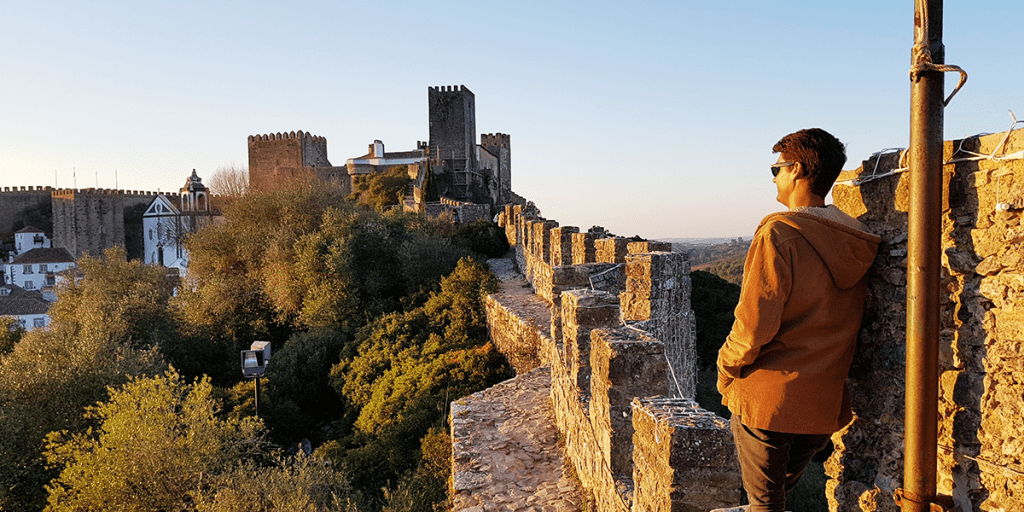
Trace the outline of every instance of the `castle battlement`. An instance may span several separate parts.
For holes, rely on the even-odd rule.
[[[549,385],[536,391],[549,393],[555,426],[562,437],[565,457],[597,511],[708,510],[740,503],[740,473],[727,421],[701,408],[693,399],[696,389],[695,319],[690,303],[690,263],[684,254],[671,251],[670,243],[609,237],[599,239],[545,218],[531,205],[505,207],[498,220],[515,252],[515,264],[526,279],[506,275],[500,291],[486,298],[488,324],[493,344],[508,357],[520,375],[539,367],[550,373]],[[464,483],[453,496],[456,511],[489,501],[488,489],[472,484],[491,481],[485,473],[502,468],[481,469],[473,456],[454,457],[453,480]],[[452,444],[472,455],[471,435],[452,419]],[[461,412],[472,413],[480,393],[460,400]],[[525,286],[532,286],[535,295],[524,295]],[[631,499],[620,490],[630,489]]]
[[[450,86],[428,87],[429,92],[436,93],[458,93],[463,92],[471,94],[473,93],[467,88],[463,85],[455,86],[448,85]]]
[[[49,186],[19,186],[21,187],[16,186],[12,187],[3,187],[2,191],[0,191],[0,194],[5,193],[12,193],[35,192],[44,192],[52,190],[53,188]]]
[[[87,188],[79,189],[67,188],[55,189],[48,187],[45,189],[51,191],[51,197],[63,199],[65,198],[72,199],[77,195],[115,195],[141,197],[154,197],[160,194],[160,192],[102,188]]]
[[[252,135],[248,136],[248,142],[284,140],[300,139],[306,141],[311,141],[316,144],[326,146],[327,139],[322,136],[316,136],[300,130],[296,131],[282,133],[280,132],[276,133]]]
[[[510,135],[502,133],[494,133],[492,134],[481,134],[481,145],[487,147],[491,146],[506,147],[510,146]]]

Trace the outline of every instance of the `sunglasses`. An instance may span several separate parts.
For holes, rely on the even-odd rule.
[[[782,168],[794,165],[797,162],[781,162],[771,165],[771,172],[773,177],[777,177]]]

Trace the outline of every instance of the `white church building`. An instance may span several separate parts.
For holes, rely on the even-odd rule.
[[[160,194],[151,202],[143,215],[143,233],[145,245],[144,263],[176,268],[184,275],[188,265],[188,256],[183,244],[186,236],[211,223],[214,215],[210,203],[210,195],[194,169],[177,197]]]

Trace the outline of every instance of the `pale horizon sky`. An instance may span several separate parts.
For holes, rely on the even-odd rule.
[[[334,166],[365,153],[367,144],[379,138],[389,151],[409,150],[428,138],[427,87],[465,84],[476,96],[477,133],[510,133],[513,190],[536,203],[545,217],[585,229],[598,224],[620,235],[665,238],[750,236],[762,216],[779,210],[768,166],[776,160],[770,148],[783,135],[807,127],[823,127],[847,144],[849,170],[878,150],[909,144],[910,49],[913,43],[913,1],[826,2],[803,0],[708,2],[676,1],[450,2],[206,2],[0,2],[0,186],[116,187],[123,189],[177,191],[194,168],[206,180],[219,166],[248,164],[246,139],[250,135],[303,130],[327,138],[329,157]],[[971,78],[945,111],[946,140],[1010,128],[1009,109],[1024,118],[1017,31],[1024,4],[1006,0],[990,2],[944,2],[946,62],[964,67]],[[946,74],[946,90],[952,90],[958,76]]]

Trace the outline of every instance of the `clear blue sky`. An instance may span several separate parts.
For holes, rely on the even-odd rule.
[[[0,0],[0,186],[49,185],[88,187],[114,188],[131,189],[177,191],[193,168],[204,178],[225,164],[247,165],[247,135],[302,130],[326,137],[333,165],[364,153],[374,138],[383,140],[390,151],[408,150],[428,137],[427,86],[464,84],[476,94],[477,133],[511,133],[514,190],[537,203],[544,215],[565,225],[602,225],[620,235],[654,238],[751,235],[761,216],[779,209],[767,166],[775,160],[770,147],[784,134],[813,125],[827,129],[847,143],[850,169],[879,149],[908,144],[910,50],[913,40],[913,1],[695,1],[319,2],[31,2]],[[1011,108],[1024,119],[1024,76],[1018,31],[1024,3],[1007,1],[945,2],[946,62],[964,66],[971,80],[946,111],[946,139],[1006,130]],[[952,74],[946,76],[947,91],[956,83]]]

